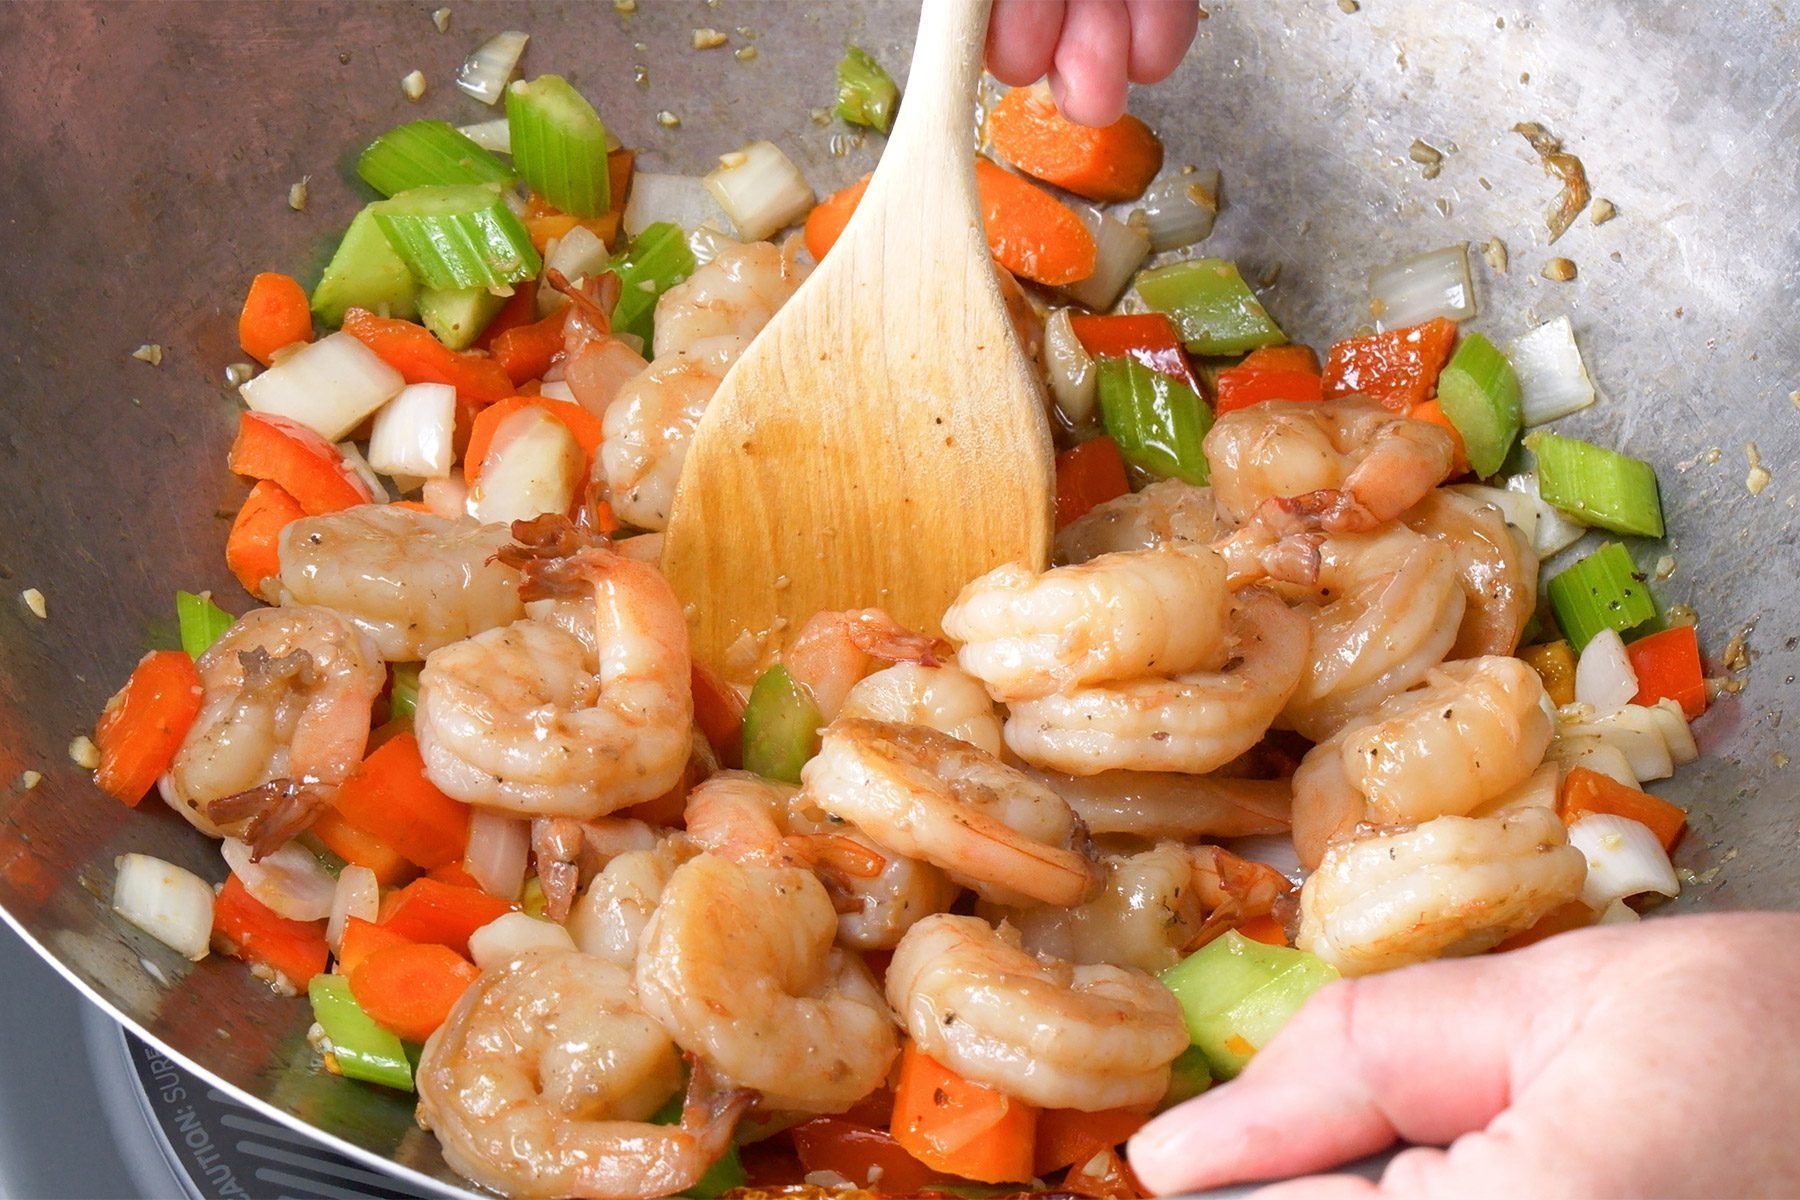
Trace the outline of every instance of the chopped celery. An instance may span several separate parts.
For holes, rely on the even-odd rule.
[[[1577,655],[1603,629],[1612,629],[1624,635],[1656,620],[1656,606],[1644,574],[1640,572],[1623,545],[1609,542],[1547,581],[1545,590],[1558,624]]]
[[[419,318],[433,334],[451,350],[462,350],[468,348],[506,304],[508,298],[485,287],[452,290],[423,289],[418,296]]]
[[[698,267],[683,231],[677,226],[663,221],[645,227],[613,262],[613,269],[620,279],[621,292],[612,317],[614,331],[631,333],[643,338],[648,356],[653,336],[653,317],[656,303],[661,294],[690,276]]]
[[[846,122],[872,127],[885,134],[890,130],[898,92],[894,79],[866,52],[854,44],[846,47],[845,55],[837,65],[837,97],[836,114]]]
[[[1656,474],[1649,464],[1579,440],[1541,431],[1527,436],[1525,444],[1536,456],[1540,495],[1552,506],[1572,514],[1588,524],[1622,534],[1662,538],[1664,527]]]
[[[529,82],[515,82],[506,89],[506,108],[514,166],[532,190],[563,212],[586,218],[602,215],[611,207],[607,129],[591,105],[565,78],[547,74]]]
[[[1209,466],[1201,444],[1212,423],[1212,411],[1185,385],[1130,358],[1104,357],[1097,360],[1097,390],[1103,425],[1128,463],[1156,477],[1176,477],[1199,486],[1209,482]]]
[[[428,288],[446,290],[502,286],[535,278],[543,266],[525,228],[494,187],[482,185],[415,188],[371,206],[377,224],[419,283]]]
[[[390,720],[412,720],[416,713],[421,663],[392,663],[389,702]]]
[[[351,993],[348,980],[342,975],[319,974],[313,977],[308,987],[314,1018],[324,1030],[340,1073],[347,1077],[368,1081],[407,1091],[413,1090],[412,1067],[401,1041],[396,1035],[376,1024],[359,1005]]]
[[[770,779],[799,785],[801,769],[817,750],[822,717],[812,700],[783,666],[770,667],[754,684],[746,705],[743,726],[743,768]]]
[[[322,325],[338,327],[348,307],[360,307],[381,315],[409,319],[417,314],[417,285],[405,261],[397,253],[375,219],[373,204],[359,212],[347,229],[311,297],[311,310]]]
[[[1198,1047],[1191,1046],[1175,1059],[1171,1066],[1171,1078],[1169,1086],[1156,1108],[1159,1112],[1174,1106],[1206,1091],[1212,1085],[1212,1074],[1208,1066],[1204,1052]]]
[[[356,174],[386,197],[420,186],[498,183],[510,183],[516,178],[514,170],[446,122],[423,120],[402,125],[377,138],[358,158]]]
[[[1479,476],[1491,477],[1501,469],[1522,428],[1519,381],[1509,361],[1484,335],[1473,333],[1465,336],[1438,378],[1438,399],[1443,412],[1463,439],[1469,462]]]
[[[233,623],[235,618],[212,601],[210,593],[195,594],[179,590],[176,594],[176,606],[181,645],[191,658],[198,659]]]
[[[1235,264],[1227,259],[1204,258],[1170,264],[1140,273],[1135,284],[1139,295],[1150,308],[1173,318],[1190,353],[1223,356],[1287,342],[1287,338],[1243,280]]]
[[[679,1195],[699,1200],[714,1200],[730,1190],[746,1187],[749,1181],[736,1145],[730,1145],[720,1158],[713,1163],[693,1186]],[[679,1091],[664,1103],[650,1119],[651,1123],[662,1125],[676,1125],[680,1124],[685,1098]]]
[[[1337,970],[1305,951],[1255,942],[1231,930],[1162,974],[1161,980],[1174,992],[1181,1006],[1194,1046],[1201,1051],[1214,1078],[1234,1079],[1253,1054],[1270,1040],[1313,992],[1339,977]]]

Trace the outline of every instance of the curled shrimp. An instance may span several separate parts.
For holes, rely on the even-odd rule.
[[[1507,523],[1500,508],[1453,487],[1434,490],[1401,519],[1415,532],[1440,540],[1450,549],[1466,602],[1463,618],[1449,656],[1453,658],[1513,654],[1536,607],[1539,563],[1528,539]]]
[[[653,352],[657,358],[692,347],[705,340],[722,336],[754,338],[802,283],[809,270],[797,260],[792,248],[784,249],[766,241],[730,245],[683,282],[668,289],[656,302]]]
[[[585,1197],[603,1200],[648,1200],[685,1191],[727,1150],[737,1120],[752,1098],[749,1093],[720,1087],[704,1064],[694,1066],[679,1126],[652,1124],[648,1120],[681,1085],[681,1060],[669,1035],[642,1010],[629,971],[586,954],[529,954],[480,976],[423,1048],[416,1079],[421,1120],[434,1132],[452,1169],[481,1185],[510,1197]]]
[[[942,914],[915,924],[896,949],[884,980],[889,1001],[920,1050],[967,1078],[1039,1106],[1093,1111],[1158,1102],[1167,1089],[1171,1063],[1190,1043],[1174,993],[1152,977],[1128,968],[1102,964],[1076,964],[1032,955],[1019,948],[1012,930],[996,930],[977,918]]]
[[[1227,659],[1225,628],[1229,600],[1223,559],[1208,547],[1183,545],[1107,555],[1040,573],[1019,564],[1003,564],[966,585],[943,616],[944,632],[961,643],[956,655],[962,668],[981,680],[995,699],[1008,702],[1035,699],[1082,686],[1153,675],[1217,670]]]
[[[327,607],[348,619],[371,639],[384,660],[417,662],[434,650],[524,616],[518,593],[519,571],[493,558],[511,537],[502,525],[478,526],[392,505],[366,505],[292,521],[280,535],[280,603]]]
[[[1220,535],[1219,518],[1210,488],[1195,486],[1179,479],[1167,479],[1152,484],[1141,490],[1101,503],[1057,532],[1054,543],[1054,560],[1059,564],[1081,563],[1104,554],[1182,544],[1210,545]]]
[[[918,633],[903,626],[881,608],[840,611],[820,611],[806,621],[782,656],[784,667],[807,692],[826,722],[836,717],[852,687],[884,663],[911,663],[934,668],[950,656],[950,647],[940,639]]]
[[[1189,841],[1204,837],[1227,838],[1285,833],[1290,826],[1291,786],[1287,781],[1157,772],[1111,771],[1085,777],[1033,769],[1031,774],[1062,796],[1092,834]]]
[[[1449,433],[1436,425],[1397,415],[1375,400],[1356,396],[1320,403],[1272,401],[1222,415],[1204,438],[1213,494],[1223,516],[1239,526],[1258,516],[1277,532],[1317,529],[1335,533],[1367,531],[1399,516],[1450,475],[1454,464],[1454,443]]]
[[[1332,845],[1301,891],[1298,945],[1351,976],[1386,970],[1441,956],[1479,953],[1528,928],[1558,906],[1578,898],[1587,872],[1583,853],[1568,844],[1563,820],[1550,808],[1530,807],[1486,819],[1444,815],[1407,830],[1380,831]]]
[[[819,809],[804,792],[789,799],[788,827],[793,833],[831,836],[838,847],[859,846],[880,865],[878,870],[854,869],[820,873],[838,913],[838,943],[854,950],[890,950],[913,924],[929,915],[949,910],[961,894],[961,888],[939,866],[900,854],[878,844],[852,825]]]
[[[626,850],[611,858],[590,880],[568,916],[567,929],[579,950],[625,968],[635,967],[644,930],[676,868],[693,855],[693,850],[685,837],[673,836],[657,839],[652,845]]]
[[[449,796],[484,807],[533,815],[591,818],[661,796],[679,782],[690,758],[692,712],[687,626],[673,591],[655,568],[594,546],[565,557],[541,557],[526,563],[523,593],[532,600],[525,619],[435,651],[421,670],[415,726],[429,779]]]
[[[905,856],[933,863],[992,901],[1011,903],[1022,897],[1055,904],[1078,903],[1097,885],[1097,873],[1086,843],[1086,832],[1065,802],[1047,787],[966,743],[930,729],[842,717],[823,731],[820,752],[801,770],[805,798],[825,812],[850,822],[881,846]]]
[[[602,417],[603,439],[598,460],[617,518],[632,526],[651,531],[663,530],[693,433],[725,374],[749,344],[749,337],[726,335],[699,340],[683,349],[658,356],[647,368],[621,385]]]
[[[1247,589],[1234,596],[1233,659],[1224,670],[1138,679],[1071,690],[1039,699],[1012,702],[1004,734],[1009,749],[1034,765],[1069,774],[1089,775],[1111,770],[1168,771],[1202,774],[1230,762],[1259,741],[1301,681],[1310,645],[1306,619],[1275,596],[1260,589]]]
[[[760,1091],[764,1108],[811,1113],[841,1112],[881,1085],[898,1048],[895,1029],[877,987],[858,956],[833,947],[837,917],[823,886],[807,869],[739,864],[706,852],[675,870],[643,935],[635,974],[645,1007],[682,1046],[737,1084]]]
[[[347,619],[323,607],[297,606],[255,609],[235,621],[195,662],[202,690],[201,706],[159,787],[167,803],[204,834],[248,840],[259,859],[305,828],[364,756],[373,704],[386,682],[386,671],[370,639]]]
[[[621,285],[618,275],[611,271],[584,279],[579,287],[573,285],[555,269],[545,272],[549,284],[569,300],[568,316],[564,323],[564,348],[560,364],[561,377],[579,404],[598,417],[603,415],[626,382],[649,366],[642,354],[613,333],[611,315],[617,303]]]
[[[971,744],[996,757],[1001,753],[1001,719],[983,684],[953,664],[931,667],[904,661],[867,675],[850,688],[835,715],[928,727]]]
[[[1331,842],[1349,834],[1360,824],[1414,824],[1443,815],[1466,815],[1523,783],[1541,764],[1554,732],[1540,676],[1518,659],[1493,656],[1448,663],[1430,673],[1424,686],[1391,697],[1308,752],[1294,776],[1293,841],[1304,865],[1317,867]]]
[[[874,877],[886,863],[882,855],[866,844],[830,831],[804,832],[790,829],[789,808],[797,788],[743,771],[725,771],[711,777],[690,793],[684,816],[687,835],[700,847],[737,863],[812,869],[828,887],[839,877]]]

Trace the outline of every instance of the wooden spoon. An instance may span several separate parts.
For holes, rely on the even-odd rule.
[[[695,657],[740,678],[763,663],[819,610],[879,606],[911,628],[935,634],[947,605],[968,580],[1004,562],[1047,565],[1052,530],[1053,454],[1040,383],[1009,322],[977,197],[971,122],[990,0],[925,0],[904,102],[866,194],[834,248],[727,375],[697,428],[673,503],[661,565],[691,617]]]

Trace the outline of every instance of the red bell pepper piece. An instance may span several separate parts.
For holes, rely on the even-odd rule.
[[[1440,317],[1424,324],[1338,342],[1329,348],[1323,374],[1323,395],[1327,400],[1356,393],[1371,396],[1397,412],[1407,412],[1430,397],[1456,337],[1457,323]]]
[[[1181,382],[1197,395],[1204,394],[1193,373],[1183,344],[1172,319],[1161,313],[1114,315],[1071,315],[1071,328],[1086,351],[1094,357],[1130,357],[1146,367]]]
[[[1109,437],[1099,436],[1056,455],[1056,528],[1060,530],[1100,504],[1127,493],[1130,489],[1123,460],[1115,442]]]

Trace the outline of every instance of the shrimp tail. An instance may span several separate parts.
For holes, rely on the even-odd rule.
[[[1277,534],[1269,523],[1260,517],[1213,546],[1226,562],[1228,586],[1234,590],[1251,583],[1269,579],[1305,586],[1314,585],[1320,572],[1324,535],[1317,532],[1290,532]]]
[[[580,859],[585,839],[584,829],[580,822],[567,818],[537,818],[532,822],[531,843],[536,871],[545,897],[545,915],[559,923],[565,921],[572,907],[580,881]]]
[[[943,639],[917,633],[900,625],[881,609],[866,609],[846,614],[846,629],[850,643],[866,655],[891,662],[911,662],[924,667],[938,667],[954,653],[949,643]]]
[[[1211,910],[1182,950],[1189,954],[1229,930],[1255,918],[1274,915],[1282,921],[1295,914],[1294,886],[1287,877],[1269,865],[1248,860],[1214,845],[1203,845],[1191,849],[1193,886],[1199,898]]]
[[[758,1092],[731,1084],[709,1064],[691,1052],[683,1052],[689,1075],[680,1128],[695,1139],[698,1160],[708,1165],[717,1161],[727,1150],[739,1119],[759,1097]]]
[[[277,850],[310,826],[331,800],[336,789],[317,780],[282,778],[237,793],[212,800],[206,806],[207,816],[216,824],[223,826],[249,818],[242,831],[243,840],[251,847],[251,861],[256,862]]]

